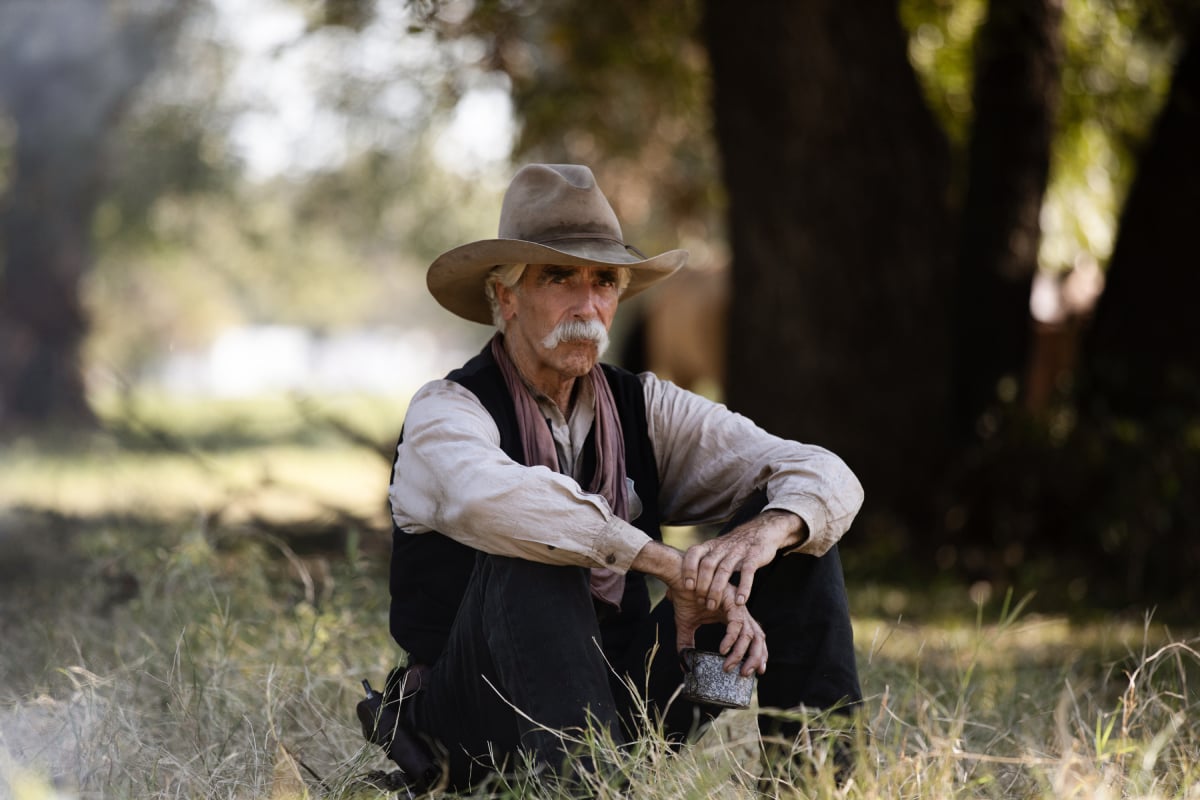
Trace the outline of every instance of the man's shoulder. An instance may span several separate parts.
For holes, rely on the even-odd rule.
[[[607,363],[599,364],[615,394],[619,390],[641,393],[647,379],[654,379],[653,374],[648,372],[636,374],[620,366]]]
[[[617,365],[602,363],[601,365],[610,381],[610,385],[615,382],[619,382],[633,388],[640,389],[647,397],[661,391],[664,386],[677,391],[683,391],[669,381],[662,378],[650,371],[644,371],[636,373]]]
[[[459,387],[472,397],[499,425],[501,420],[508,420],[514,416],[513,401],[510,395],[503,375],[489,345],[462,366],[450,372],[444,379],[444,383]]]
[[[600,364],[613,396],[623,416],[630,414],[639,427],[644,427],[650,401],[650,396],[647,389],[647,381],[655,380],[653,374],[648,372],[636,374],[624,368],[609,364]]]
[[[667,380],[648,370],[637,372],[632,371],[627,368],[614,364],[601,361],[600,365],[605,371],[611,374],[619,374],[633,379],[644,384],[648,382],[668,382]]]
[[[453,370],[447,374],[445,379],[465,386],[469,386],[483,380],[494,380],[499,373],[499,367],[492,355],[490,347],[486,347],[460,367]]]

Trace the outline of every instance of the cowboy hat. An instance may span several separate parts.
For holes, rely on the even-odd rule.
[[[648,259],[625,244],[617,217],[586,166],[529,164],[517,171],[504,195],[497,238],[469,243],[444,252],[429,266],[426,283],[432,295],[444,308],[465,319],[490,325],[493,317],[484,289],[486,275],[498,264],[550,264],[568,266],[618,266],[631,268],[631,279],[621,298],[629,298],[671,275],[685,264],[688,251],[674,249]]]

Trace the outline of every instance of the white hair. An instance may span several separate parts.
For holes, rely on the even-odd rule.
[[[527,264],[518,264],[500,265],[492,268],[485,281],[484,289],[491,311],[494,325],[501,333],[505,333],[506,323],[502,315],[496,290],[496,286],[500,284],[511,290],[515,290],[524,274]]]
[[[497,285],[502,285],[508,289],[516,291],[528,264],[515,264],[499,265],[492,268],[485,280],[484,290],[492,313],[493,324],[501,333],[505,333],[506,323],[501,312],[496,289]],[[618,295],[622,295],[631,281],[632,271],[629,267],[616,267],[618,276],[617,281]]]

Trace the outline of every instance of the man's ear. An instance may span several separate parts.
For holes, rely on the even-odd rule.
[[[519,292],[517,289],[507,287],[501,283],[497,282],[495,289],[496,296],[501,316],[503,320],[507,323],[516,316],[518,306]]]

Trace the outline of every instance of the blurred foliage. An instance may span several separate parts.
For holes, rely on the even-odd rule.
[[[145,237],[134,243],[115,243],[107,248],[88,281],[87,297],[96,314],[90,353],[95,361],[132,378],[161,354],[164,346],[185,348],[203,345],[224,326],[243,324],[292,324],[325,332],[368,326],[437,324],[450,321],[425,297],[423,271],[436,254],[458,242],[495,235],[486,212],[496,205],[493,197],[418,160],[403,161],[386,154],[368,153],[335,171],[296,180],[284,178],[217,196],[159,197],[145,221]],[[138,307],[136,318],[105,310]]]
[[[325,329],[387,321],[417,321],[428,311],[417,274],[434,255],[453,244],[490,235],[500,186],[440,168],[432,147],[458,101],[479,86],[509,87],[520,122],[518,158],[593,163],[633,241],[645,251],[681,246],[693,251],[693,264],[724,263],[723,202],[712,130],[707,56],[696,35],[701,2],[614,2],[590,9],[584,26],[576,4],[513,0],[429,0],[401,6],[364,0],[286,0],[304,19],[298,38],[277,47],[279,60],[311,47],[309,87],[346,136],[346,159],[317,169],[286,172],[266,183],[252,177],[234,147],[235,129],[244,115],[260,112],[255,101],[229,93],[239,56],[221,11],[197,2],[173,55],[124,122],[112,146],[108,171],[111,186],[93,223],[101,262],[85,288],[96,328],[88,352],[111,368],[131,374],[166,347],[200,345],[220,326],[241,322],[284,321]],[[1165,93],[1187,0],[1074,0],[1064,4],[1067,61],[1052,179],[1043,213],[1042,267],[1061,270],[1088,253],[1102,262],[1111,249],[1116,215],[1133,169],[1133,155]],[[935,114],[961,152],[970,126],[974,36],[986,10],[985,0],[901,0],[898,13],[910,33],[909,54]],[[0,118],[0,188],[8,167],[13,128]],[[385,46],[397,51],[390,62],[376,53]]]
[[[1103,265],[1111,253],[1119,211],[1135,169],[1137,152],[1166,96],[1189,0],[1071,0],[1063,3],[1064,58],[1061,99],[1049,182],[1042,212],[1042,241],[1038,259],[1043,270],[1062,271],[1089,257]],[[985,0],[901,0],[900,15],[910,33],[909,54],[930,105],[962,159],[970,129],[975,36],[987,10]]]
[[[627,239],[646,252],[681,246],[694,250],[692,264],[705,261],[704,254],[723,238],[723,206],[712,125],[707,55],[697,37],[700,9],[699,0],[638,2],[627,0],[583,7],[572,3],[543,3],[532,0],[485,0],[475,3],[419,3],[422,24],[448,42],[474,41],[482,46],[481,67],[506,74],[523,129],[514,154],[521,160],[591,164],[622,222]]]
[[[160,199],[228,193],[237,183],[239,166],[226,141],[235,113],[222,102],[222,93],[234,56],[229,44],[212,35],[217,10],[205,3],[197,3],[189,12],[166,65],[161,66],[112,137],[107,156],[107,188],[92,227],[99,249],[118,243],[131,244],[148,235],[153,208]]]
[[[94,322],[86,353],[93,371],[133,383],[169,350],[204,347],[223,327],[256,323],[293,324],[324,332],[367,326],[436,324],[464,331],[425,299],[423,269],[440,252],[463,241],[494,235],[494,212],[503,184],[490,175],[445,169],[434,150],[447,110],[438,81],[460,73],[457,57],[435,52],[423,34],[407,32],[395,15],[363,20],[370,33],[327,28],[309,7],[310,27],[273,56],[284,59],[307,46],[329,59],[315,58],[317,73],[307,87],[319,96],[318,111],[340,121],[344,157],[324,165],[294,167],[268,177],[256,177],[235,146],[235,128],[244,115],[258,113],[258,100],[235,94],[230,86],[241,55],[211,7],[191,15],[172,63],[161,71],[125,121],[111,149],[111,185],[93,224],[99,258],[83,289]],[[359,35],[377,43],[399,35],[415,69],[399,75],[392,61],[380,67],[355,44]],[[383,89],[417,91],[402,104]]]
[[[974,50],[975,37],[987,11],[987,0],[900,0],[899,11],[901,21],[909,32],[909,59],[918,75],[929,107],[959,151],[965,149],[973,110]]]
[[[721,238],[723,201],[712,140],[707,57],[695,34],[700,12],[700,3],[610,3],[588,12],[588,25],[577,25],[578,11],[572,3],[545,4],[531,0],[415,3],[423,25],[448,41],[482,43],[481,66],[506,74],[523,127],[516,155],[532,160],[566,160],[595,164],[602,185],[609,186],[620,218],[646,234],[649,246],[663,248],[680,244],[704,255]],[[1073,0],[1064,4],[1065,63],[1062,78],[1064,92],[1043,219],[1042,267],[1056,271],[1070,267],[1086,254],[1103,264],[1111,250],[1119,208],[1132,175],[1137,150],[1165,96],[1188,0]],[[972,114],[975,36],[987,10],[986,0],[901,0],[898,13],[910,34],[909,55],[929,104],[960,156],[965,152]]]
[[[1063,72],[1058,141],[1053,153],[1050,183],[1042,214],[1043,236],[1040,258],[1043,269],[1064,270],[1089,257],[1105,265],[1115,242],[1118,215],[1135,170],[1137,154],[1165,100],[1182,31],[1169,24],[1165,2],[1132,3],[1125,0],[1076,0],[1065,4],[1064,31],[1067,49]]]

